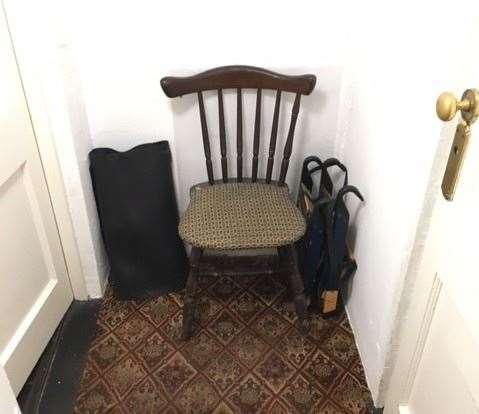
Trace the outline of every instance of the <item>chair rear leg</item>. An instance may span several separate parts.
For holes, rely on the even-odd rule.
[[[282,264],[286,267],[291,291],[295,306],[296,312],[299,318],[301,332],[307,332],[310,328],[306,299],[304,293],[304,286],[302,278],[298,268],[296,251],[293,245],[286,246],[278,247],[278,251]]]
[[[189,260],[189,264],[190,268],[186,284],[183,312],[182,331],[182,339],[185,340],[189,339],[192,333],[193,323],[195,311],[196,297],[196,292],[198,283],[199,263],[203,252],[202,249],[196,247],[192,247]]]

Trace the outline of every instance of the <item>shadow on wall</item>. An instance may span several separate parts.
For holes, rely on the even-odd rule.
[[[348,204],[348,208],[350,213],[350,224],[348,232],[348,243],[350,248],[352,252],[355,252],[358,231],[357,222],[357,218],[362,210],[366,207],[367,200],[364,200],[364,202],[355,199]],[[341,287],[341,293],[342,299],[345,305],[347,305],[351,296],[351,292],[353,287],[353,280],[355,276],[356,271]],[[353,200],[354,197],[351,197],[351,200]]]
[[[287,182],[295,198],[296,194],[302,161],[306,155],[315,154],[323,158],[334,156],[341,84],[342,68],[334,66],[315,69],[292,70],[273,68],[274,71],[290,74],[313,73],[318,77],[316,87],[310,96],[302,96],[300,113],[296,127],[294,145],[287,178]],[[188,203],[190,187],[198,183],[207,181],[197,98],[195,93],[171,100],[173,118],[174,138],[173,143],[176,155],[177,182],[180,212],[184,211]],[[243,90],[243,177],[251,176],[254,122],[256,102],[256,90]],[[205,91],[204,96],[207,124],[215,179],[221,178],[217,91]],[[266,174],[266,167],[276,91],[264,90],[262,95],[261,112],[261,127],[258,176],[264,178]],[[228,177],[236,177],[236,90],[223,90],[227,141]],[[294,94],[283,92],[273,173],[273,178],[278,179],[284,145],[289,127]]]

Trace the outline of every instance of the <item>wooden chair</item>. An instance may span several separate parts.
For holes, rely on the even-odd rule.
[[[317,78],[313,75],[289,76],[250,66],[228,66],[212,69],[190,77],[166,77],[161,80],[161,85],[166,95],[171,98],[193,93],[198,95],[199,112],[208,179],[209,182],[192,187],[188,209],[180,220],[179,231],[181,238],[192,245],[190,257],[190,270],[187,281],[184,302],[182,335],[185,340],[191,336],[199,265],[204,249],[222,249],[226,250],[267,248],[274,247],[278,249],[281,266],[287,266],[295,306],[302,328],[307,330],[308,318],[302,278],[298,271],[294,243],[305,233],[305,222],[300,212],[291,200],[285,180],[292,151],[295,128],[300,107],[300,95],[309,95],[314,88]],[[223,89],[236,89],[237,97],[237,142],[236,155],[237,177],[233,179],[228,178],[225,123],[223,100]],[[219,127],[222,179],[215,181],[214,176],[203,95],[205,90],[216,90],[218,98]],[[252,169],[250,178],[243,178],[243,124],[242,89],[257,89],[254,127]],[[262,89],[276,90],[276,94],[265,179],[258,179],[258,159],[260,135]],[[283,157],[278,181],[271,180],[276,146],[282,91],[295,93],[289,130],[283,152]]]

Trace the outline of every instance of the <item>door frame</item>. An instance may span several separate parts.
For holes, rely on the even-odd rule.
[[[49,87],[41,76],[42,70],[53,64],[47,60],[51,55],[47,44],[41,42],[32,44],[32,35],[29,31],[29,25],[23,18],[22,11],[27,11],[15,5],[15,0],[0,0],[0,12],[4,13],[12,41],[14,51],[33,130],[41,161],[64,257],[74,299],[81,300],[89,299],[71,216],[62,172],[59,162],[53,134],[50,124],[48,105],[44,98],[43,89]],[[39,46],[43,49],[39,54],[38,50]],[[39,62],[38,56],[43,57]]]
[[[11,386],[4,369],[0,364],[0,412],[7,414],[21,414],[20,408],[19,408],[16,397]]]
[[[378,406],[384,408],[384,414],[409,414],[408,408],[402,404],[408,401],[424,350],[438,300],[442,290],[442,281],[432,269],[434,268],[436,247],[435,238],[436,223],[434,215],[436,203],[442,195],[441,190],[442,179],[459,115],[438,129],[440,138],[437,148],[417,229],[413,249],[404,281],[404,286],[400,296],[391,343],[390,351],[387,357],[386,368],[379,387]]]

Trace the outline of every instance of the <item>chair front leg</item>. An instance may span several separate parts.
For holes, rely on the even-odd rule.
[[[196,247],[192,247],[189,260],[189,264],[190,268],[186,284],[183,312],[182,331],[182,339],[185,340],[189,339],[192,333],[193,323],[195,313],[196,293],[198,282],[199,264],[203,251],[202,249]]]
[[[295,309],[299,319],[299,325],[302,332],[307,332],[310,327],[306,299],[304,293],[304,286],[302,278],[298,268],[296,251],[293,245],[286,246],[278,247],[278,251],[281,262],[287,271],[291,291],[295,306]]]

